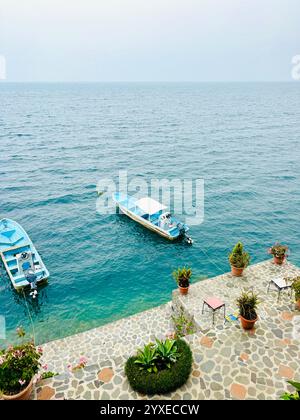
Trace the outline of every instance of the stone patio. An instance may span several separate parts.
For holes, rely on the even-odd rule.
[[[248,267],[242,278],[234,278],[229,274],[201,281],[192,285],[187,296],[180,296],[177,291],[173,291],[173,302],[96,329],[49,343],[44,345],[43,364],[47,364],[50,371],[60,372],[59,376],[40,382],[36,385],[32,398],[39,399],[187,399],[278,399],[283,392],[293,389],[285,382],[290,379],[300,381],[300,370],[299,366],[300,354],[300,312],[294,309],[294,303],[285,291],[278,302],[276,291],[271,291],[267,295],[267,285],[271,278],[282,275],[287,276],[299,275],[300,270],[288,262],[281,267],[274,265],[269,261]],[[137,348],[157,337],[165,337],[167,333],[174,330],[170,316],[180,312],[184,313],[187,318],[193,321],[196,332],[184,338],[190,343],[194,357],[193,370],[187,384],[172,394],[160,396],[144,396],[132,391],[124,375],[124,365],[129,355],[133,354]],[[243,288],[253,288],[259,295],[261,302],[259,309],[259,319],[254,330],[247,332],[241,329],[239,321],[227,322],[220,316],[216,318],[216,323],[213,327],[210,313],[201,314],[203,297],[214,295],[225,301],[227,314],[236,312],[235,300]],[[86,367],[74,373],[68,371],[67,364],[76,364],[82,355],[86,357],[88,362]]]

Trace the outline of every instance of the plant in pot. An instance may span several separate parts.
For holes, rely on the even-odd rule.
[[[268,251],[269,254],[273,255],[274,259],[274,264],[278,265],[282,265],[288,255],[288,246],[280,244],[281,243],[275,243]]]
[[[20,345],[10,346],[5,350],[0,351],[0,387],[1,395],[4,400],[25,400],[29,399],[32,389],[34,376],[38,373],[40,366],[40,358],[42,354],[42,348],[36,348],[33,342],[29,341],[30,342],[22,342]],[[17,331],[20,338],[25,337],[25,331],[19,327]]]
[[[242,276],[244,269],[248,266],[250,261],[250,257],[248,253],[244,251],[243,244],[239,241],[234,247],[232,251],[229,255],[229,263],[230,261],[232,275],[238,277]]]
[[[254,325],[258,318],[256,310],[259,303],[257,295],[252,291],[244,291],[237,300],[237,304],[239,309],[241,324],[245,330],[252,329]]]
[[[296,304],[297,307],[300,311],[300,275],[293,280],[292,285],[291,284],[293,291],[294,289]]]
[[[188,292],[189,287],[190,283],[190,279],[192,274],[192,272],[191,268],[187,267],[181,267],[183,268],[179,268],[173,272],[173,276],[177,284],[178,284],[179,290],[182,295],[186,295]]]

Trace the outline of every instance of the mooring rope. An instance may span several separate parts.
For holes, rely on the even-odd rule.
[[[204,254],[205,254],[207,258],[210,262],[212,264],[219,270],[223,273],[224,273],[224,269],[217,265],[209,256],[205,250],[199,247],[200,251]]]
[[[35,345],[36,340],[35,339],[35,329],[33,319],[31,314],[30,309],[27,302],[26,297],[24,290],[24,288],[23,287],[22,291],[25,303],[26,308],[28,313],[31,325],[33,337],[33,341]]]

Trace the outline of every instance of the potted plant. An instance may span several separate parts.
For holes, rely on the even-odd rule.
[[[233,276],[237,276],[238,277],[242,276],[244,269],[248,266],[250,261],[250,257],[248,253],[244,251],[243,244],[239,241],[234,247],[232,251],[229,256],[229,260],[231,267],[231,272]]]
[[[150,343],[144,346],[144,348],[138,350],[137,354],[129,358],[125,365],[125,373],[129,383],[133,390],[142,394],[149,395],[160,395],[170,393],[183,386],[187,381],[191,373],[193,364],[193,357],[190,347],[186,341],[179,339],[172,339],[160,340],[156,339],[156,343]]]
[[[273,255],[274,259],[274,264],[278,265],[282,265],[284,261],[287,257],[288,256],[287,253],[289,248],[285,245],[281,245],[280,243],[275,243],[275,245],[274,245],[268,250],[269,254]]]
[[[294,290],[296,303],[297,308],[300,310],[300,276],[299,276],[295,278],[292,283],[292,289]]]
[[[186,295],[188,292],[189,287],[190,283],[190,279],[192,274],[192,272],[191,268],[187,267],[181,267],[183,268],[179,268],[173,272],[173,276],[177,284],[178,284],[179,290],[182,295]]]
[[[259,302],[256,294],[252,291],[244,291],[237,300],[237,304],[239,309],[241,324],[245,330],[252,329],[254,325],[258,318],[256,310]]]
[[[25,400],[29,399],[33,385],[33,379],[40,367],[40,363],[39,360],[42,354],[42,350],[39,346],[37,349],[31,340],[30,342],[22,342],[20,345],[10,346],[5,350],[0,351],[0,387],[1,395],[4,400]],[[20,337],[24,337],[26,332],[20,327],[17,331],[19,336]]]

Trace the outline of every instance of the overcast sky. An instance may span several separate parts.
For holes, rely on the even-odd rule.
[[[6,57],[7,81],[210,81],[291,80],[291,61],[293,56],[300,53],[300,0],[294,0],[16,0],[0,0],[0,53]]]

